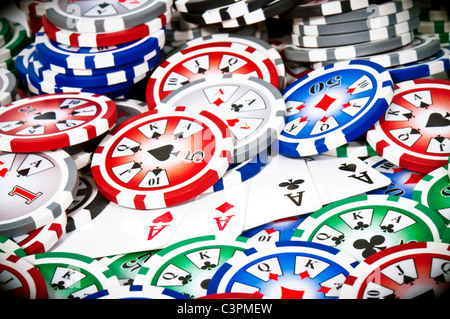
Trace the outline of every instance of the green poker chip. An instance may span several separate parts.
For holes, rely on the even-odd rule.
[[[153,250],[149,251],[135,252],[113,256],[104,257],[100,259],[100,262],[107,266],[115,275],[119,280],[120,284],[123,286],[128,285],[132,285],[134,281],[135,276],[144,264],[146,262],[160,250]]]
[[[4,46],[0,47],[0,62],[3,62],[12,59],[18,55],[25,47],[29,45],[30,41],[29,36],[28,38],[27,32],[24,26],[19,23],[16,22],[12,23],[13,36]]]
[[[82,299],[91,294],[107,289],[111,289],[121,287],[118,279],[109,268],[97,260],[90,257],[75,253],[59,252],[47,252],[23,257],[25,259],[37,268],[43,277],[47,287],[48,295],[48,299]]]
[[[4,46],[4,45],[10,41],[13,35],[12,29],[9,20],[3,17],[1,18],[0,19],[0,47]]]
[[[430,208],[441,215],[445,223],[450,223],[450,179],[448,175],[448,164],[433,171],[426,175],[418,182],[413,191],[412,195],[412,199],[417,201]]]
[[[404,197],[383,195],[361,195],[335,202],[324,207],[313,213],[300,224],[295,231],[292,240],[300,240],[320,243],[337,248],[347,253],[360,262],[373,254],[392,246],[411,242],[424,241],[439,241],[446,228],[446,224],[438,214],[424,205],[413,200]]]
[[[192,299],[206,296],[208,286],[211,279],[217,270],[232,257],[238,253],[255,246],[257,242],[248,238],[240,236],[234,239],[227,237],[223,237],[211,235],[193,238],[179,242],[162,249],[148,260],[138,272],[134,280],[134,285],[151,286],[156,286],[170,289],[176,291],[185,295]]]

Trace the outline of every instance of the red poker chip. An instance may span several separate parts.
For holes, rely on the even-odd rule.
[[[167,207],[179,204],[189,200],[199,195],[214,184],[228,169],[231,159],[233,144],[227,125],[215,115],[207,111],[181,107],[161,110],[156,109],[134,117],[124,122],[103,139],[93,155],[91,167],[93,177],[101,193],[112,202],[125,207],[139,209],[153,209]]]
[[[367,140],[371,147],[381,156],[398,166],[416,172],[426,174],[447,164],[450,153],[450,116],[448,104],[448,97],[450,93],[450,80],[419,79],[410,81],[401,82],[396,84],[393,99],[387,111],[377,123],[367,133]]]
[[[19,100],[4,106],[0,107],[0,151],[11,152],[37,152],[53,150],[81,144],[89,141],[109,131],[115,124],[117,120],[117,114],[115,102],[105,96],[87,93],[59,93],[36,96]]]

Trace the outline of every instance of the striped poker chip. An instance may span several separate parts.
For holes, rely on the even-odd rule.
[[[65,229],[67,222],[67,215],[63,213],[50,223],[28,233],[23,235],[17,236],[11,238],[15,243],[21,247],[28,256],[33,254],[47,252],[58,242],[62,235],[66,233]]]
[[[342,14],[343,13],[355,11],[369,7],[369,0],[324,0],[320,1],[312,0],[306,0],[297,5],[281,15],[284,18],[304,18],[320,16],[326,16]]]
[[[434,170],[447,164],[450,151],[450,125],[447,121],[448,112],[446,99],[450,88],[450,81],[430,79],[418,79],[400,82],[395,85],[394,97],[391,104],[387,110],[367,133],[366,138],[368,142],[378,154],[392,163],[401,167],[415,172],[427,174]]]
[[[37,152],[57,149],[77,145],[99,136],[108,131],[115,125],[117,118],[116,106],[112,100],[104,96],[87,93],[60,93],[56,94],[41,95],[15,101],[5,106],[0,107],[0,150],[7,152]]]
[[[316,36],[292,34],[292,43],[297,46],[311,48],[318,48],[333,47],[357,44],[359,43],[374,42],[391,38],[410,32],[417,28],[419,24],[419,18],[416,17],[411,20],[388,26],[362,31],[344,33],[340,34],[320,35]]]
[[[93,33],[112,32],[122,31],[139,25],[158,18],[169,10],[172,5],[172,1],[166,0],[157,0],[131,1],[125,2],[121,0],[110,1],[106,2],[102,0],[90,0],[78,1],[74,3],[63,0],[54,0],[47,8],[45,13],[49,21],[61,28],[72,31]]]
[[[79,185],[72,204],[66,209],[67,221],[64,231],[68,233],[83,226],[91,221],[99,215],[105,208],[109,202],[98,190],[98,188],[90,173],[82,169],[79,173]]]
[[[0,68],[0,106],[3,106],[8,104],[15,100],[16,94],[17,96],[18,86],[18,82],[15,75],[10,71],[2,68]]]
[[[169,289],[153,286],[131,285],[123,286],[118,288],[100,291],[96,293],[89,295],[83,299],[190,299],[189,297],[183,294],[177,292],[171,289]]]
[[[412,193],[412,199],[417,201],[429,207],[440,215],[448,225],[450,222],[450,181],[448,174],[448,165],[445,165],[434,170],[425,176],[416,184]]]
[[[16,242],[9,238],[0,235],[0,253],[3,253],[15,255],[19,257],[27,256],[26,255],[26,253]]]
[[[265,150],[276,141],[285,123],[285,102],[279,91],[274,86],[259,78],[240,74],[229,74],[221,77],[203,78],[185,85],[171,93],[158,104],[158,109],[173,108],[184,105],[188,108],[205,109],[215,114],[227,124],[235,142],[232,154],[232,164],[241,163],[254,157]]]
[[[0,272],[2,275],[2,284],[0,288],[0,291],[10,296],[23,299],[45,299],[48,297],[47,288],[44,279],[39,270],[39,269],[22,257],[12,254],[0,252]]]
[[[42,31],[36,34],[35,44],[38,55],[54,64],[64,68],[79,69],[99,69],[111,67],[122,64],[128,63],[134,61],[137,57],[144,56],[156,50],[161,50],[165,42],[165,27],[156,33],[138,40],[105,48],[79,47],[68,47],[52,40]]]
[[[97,148],[92,159],[91,168],[93,177],[101,193],[112,202],[125,207],[139,209],[148,209],[168,207],[182,203],[199,195],[219,180],[227,170],[230,163],[233,144],[227,125],[218,117],[208,111],[184,107],[156,109],[136,116],[122,124],[105,137]]]
[[[349,61],[336,63],[325,68],[316,70],[306,75],[292,84],[283,91],[287,109],[291,110],[289,115],[286,119],[286,124],[279,137],[279,154],[290,157],[300,157],[320,154],[341,146],[359,137],[375,124],[388,108],[393,96],[393,83],[388,71],[379,65],[368,61]],[[370,85],[366,85],[369,81]]]
[[[96,259],[81,254],[62,252],[46,252],[23,257],[28,262],[38,268],[44,280],[48,293],[48,299],[81,299],[96,292],[107,289],[114,289],[120,287],[119,279],[106,266]]]
[[[374,42],[363,43],[352,45],[324,48],[303,48],[290,44],[286,45],[284,49],[284,55],[289,60],[300,62],[316,62],[339,61],[352,59],[381,53],[407,46],[413,41],[414,37],[413,31],[396,37],[393,37],[386,40],[382,40]]]
[[[136,41],[144,37],[154,34],[167,25],[167,24],[172,18],[172,10],[168,10],[156,19],[152,19],[146,22],[131,28],[122,31],[98,33],[93,33],[87,32],[79,33],[59,28],[51,23],[46,16],[43,15],[42,22],[46,35],[51,39],[59,43],[70,46],[79,47],[97,47],[112,46],[129,42]]]
[[[62,150],[33,153],[18,153],[0,152],[1,169],[4,175],[0,189],[0,194],[2,205],[1,209],[0,234],[6,237],[12,237],[25,234],[51,223],[58,217],[63,214],[66,208],[72,203],[78,184],[78,174],[75,164],[70,156]],[[41,181],[53,181],[45,184]]]
[[[419,60],[419,61],[406,64],[399,65],[388,69],[394,82],[400,82],[405,81],[412,80],[438,74],[446,71],[450,69],[450,46],[444,46],[438,53],[428,58]]]

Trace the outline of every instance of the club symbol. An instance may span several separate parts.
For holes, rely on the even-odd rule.
[[[300,187],[298,185],[302,184],[304,181],[303,179],[299,179],[295,180],[291,179],[288,179],[288,182],[283,182],[279,184],[279,187],[287,187],[288,190],[294,190]]]
[[[360,250],[363,250],[362,255],[362,257],[366,258],[377,252],[377,249],[380,250],[387,248],[387,246],[378,246],[385,242],[385,240],[384,236],[379,235],[375,235],[368,241],[364,239],[360,239],[356,240],[353,244],[353,247]]]
[[[207,260],[201,268],[203,270],[210,270],[216,267],[217,265],[212,263],[208,261]]]
[[[185,276],[181,276],[177,279],[182,282],[183,285],[186,285],[187,283],[192,281],[192,277],[191,275],[187,275]]]

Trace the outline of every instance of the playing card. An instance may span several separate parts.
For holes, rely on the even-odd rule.
[[[63,235],[59,241],[51,250],[52,251],[80,253],[95,258],[114,255],[143,251],[160,249],[166,247],[168,242],[181,223],[193,202],[194,201],[190,201],[183,204],[167,208],[151,210],[135,210],[127,208],[111,203],[94,219],[87,224],[69,233]]]
[[[247,202],[249,186],[249,181],[248,181],[220,191],[201,195],[200,194],[190,208],[184,219],[174,235],[170,240],[171,244],[183,240],[195,237],[209,235],[214,235],[227,236],[234,239],[242,233],[247,209]]]
[[[344,158],[321,155],[318,155],[307,158],[306,162],[309,169],[321,201],[325,205],[341,199],[363,194],[369,191],[390,185],[391,181],[389,178],[368,165],[361,160],[355,157]]]
[[[285,157],[277,154],[272,157],[271,162],[264,167],[261,172],[250,180],[250,184],[248,197],[247,212],[244,225],[244,229],[248,229],[276,220],[283,218],[301,215],[313,212],[322,207],[322,205],[306,163],[303,159]]]

